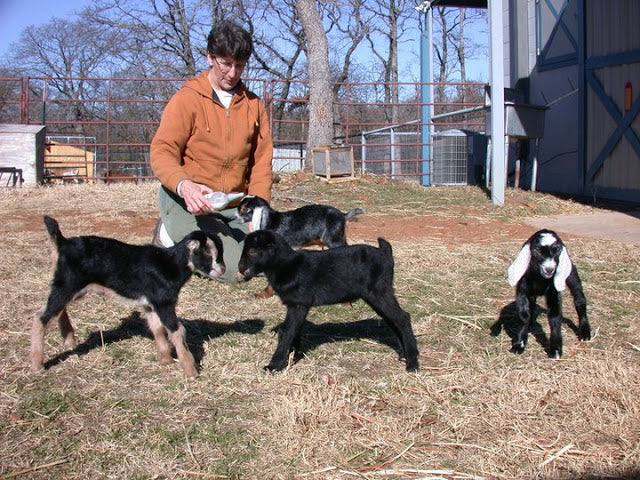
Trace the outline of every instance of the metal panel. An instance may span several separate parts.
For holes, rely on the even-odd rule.
[[[538,70],[576,64],[578,59],[578,48],[576,14],[577,1],[563,0],[540,0],[536,3],[538,7],[537,22],[538,54]]]
[[[640,16],[640,2],[632,0],[620,0],[616,2],[616,8],[612,10],[610,2],[603,0],[591,0],[585,14],[586,44],[585,76],[586,80],[586,145],[585,150],[587,169],[586,182],[595,193],[600,189],[640,190],[640,87],[640,32],[637,27],[637,20]],[[628,84],[632,87],[631,103],[625,106],[625,90]]]
[[[532,79],[531,103],[549,105],[545,113],[545,127],[538,154],[539,162],[537,185],[538,190],[574,194],[583,194],[584,173],[580,160],[579,151],[582,136],[579,127],[578,122],[580,107],[580,97],[576,87],[579,83],[579,74],[577,66],[568,66],[546,71],[542,74],[535,75]],[[530,171],[523,172],[521,184],[528,185],[530,180]]]
[[[549,106],[545,120],[545,134],[540,145],[538,186],[542,190],[636,202],[640,202],[640,31],[637,27],[637,21],[640,17],[640,2],[636,0],[617,0],[613,9],[613,2],[606,0],[530,0],[536,4],[536,22],[539,53],[536,68],[530,78],[530,102]],[[625,88],[629,83],[633,92],[625,107]]]
[[[579,123],[581,104],[579,90],[580,78],[577,49],[580,45],[575,39],[580,38],[580,31],[577,0],[531,0],[536,6],[536,34],[538,54],[536,68],[530,77],[529,103],[548,107],[544,115],[544,136],[539,143],[538,162],[537,189],[545,191],[582,194],[584,181],[584,169],[580,162],[580,132]],[[521,184],[528,185],[531,180],[531,169],[525,164],[521,174]]]

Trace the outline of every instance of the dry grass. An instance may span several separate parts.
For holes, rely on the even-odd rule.
[[[264,288],[264,279],[231,286],[195,277],[182,291],[178,312],[187,325],[190,346],[202,367],[197,381],[184,381],[178,364],[165,368],[157,364],[154,344],[137,316],[125,307],[94,295],[76,303],[70,311],[81,343],[77,351],[66,355],[53,328],[47,337],[47,359],[58,359],[44,374],[32,375],[28,368],[29,330],[33,312],[45,302],[51,272],[41,214],[55,215],[67,235],[112,232],[115,237],[138,244],[149,241],[156,205],[156,184],[133,186],[74,186],[0,191],[1,272],[3,300],[0,309],[0,477],[5,478],[78,478],[399,479],[559,479],[638,478],[640,474],[640,332],[640,268],[636,247],[610,241],[570,238],[570,251],[583,276],[595,340],[579,344],[571,328],[564,326],[565,356],[556,362],[547,358],[543,347],[533,336],[524,355],[511,355],[508,335],[498,332],[500,318],[509,318],[513,292],[505,280],[506,268],[525,238],[481,239],[487,232],[469,227],[468,238],[400,237],[392,241],[396,260],[396,290],[402,305],[411,313],[421,352],[421,372],[408,375],[396,357],[394,336],[364,304],[313,309],[303,338],[306,357],[279,375],[262,372],[275,346],[274,329],[283,318],[284,309],[277,298],[255,301],[252,294]],[[472,217],[491,230],[522,225],[525,216],[564,213],[588,213],[592,208],[546,195],[510,191],[505,207],[494,207],[483,192],[474,188],[423,188],[368,179],[333,186],[301,177],[285,177],[276,189],[274,203],[284,210],[312,200],[347,207],[364,205],[373,217],[430,215],[455,222]],[[564,314],[573,324],[577,321],[568,297]],[[368,241],[383,231],[350,240]],[[544,332],[549,331],[543,316],[539,318]]]

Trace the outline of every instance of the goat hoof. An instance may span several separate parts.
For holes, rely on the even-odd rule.
[[[578,337],[579,341],[587,341],[591,340],[591,333],[589,328],[581,328],[578,333]]]
[[[517,343],[519,344],[514,344],[511,349],[511,352],[519,355],[525,352],[525,345],[522,343]]]
[[[37,374],[44,372],[44,365],[42,364],[32,364],[31,367],[31,372]]]
[[[159,364],[165,366],[167,365],[171,365],[173,362],[173,358],[170,356],[160,356],[159,360]]]
[[[556,351],[552,351],[550,355],[550,358],[555,359],[560,359],[562,355],[562,352],[559,350],[554,350]]]
[[[195,367],[191,368],[188,368],[184,369],[184,375],[187,380],[193,380],[197,378],[198,377],[198,373],[197,369]]]
[[[412,372],[418,372],[419,368],[419,364],[417,360],[409,362],[406,363],[406,371],[411,373]]]
[[[280,366],[272,364],[270,364],[268,365],[263,367],[263,370],[267,372],[275,374],[284,370],[284,366]]]

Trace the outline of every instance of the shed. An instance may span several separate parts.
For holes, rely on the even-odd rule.
[[[46,127],[42,125],[0,124],[0,167],[21,169],[22,173],[22,178],[25,185],[35,185],[43,181],[45,140]]]
[[[51,182],[63,182],[67,181],[76,183],[85,181],[89,183],[93,183],[95,178],[95,156],[93,152],[85,148],[69,144],[59,142],[49,139],[46,145],[45,158],[45,164],[47,180]]]

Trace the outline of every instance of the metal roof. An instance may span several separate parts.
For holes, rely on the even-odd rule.
[[[451,7],[479,8],[488,8],[488,0],[433,0],[431,3],[432,6]]]

